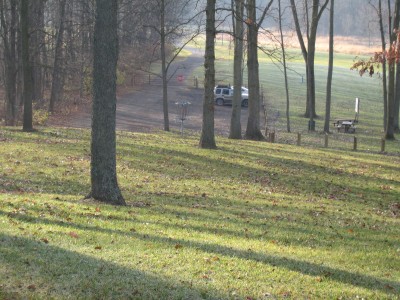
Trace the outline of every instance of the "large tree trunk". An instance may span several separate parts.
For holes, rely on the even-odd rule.
[[[258,31],[255,0],[247,0],[247,12],[248,18],[247,22],[248,50],[248,57],[247,61],[248,75],[249,100],[248,115],[248,119],[245,136],[246,139],[255,140],[261,140],[264,138],[261,132],[260,127],[260,93],[259,74],[258,51]]]
[[[116,165],[116,71],[118,56],[117,16],[118,0],[96,0],[96,17],[94,37],[94,56],[93,79],[93,90],[94,94],[93,105],[92,128],[91,157],[91,192],[90,196],[97,200],[117,205],[125,205],[125,202],[120,191],[117,180]]]
[[[334,0],[330,0],[331,2],[330,12],[330,16],[329,43],[329,59],[328,74],[327,83],[326,102],[325,117],[324,132],[329,133],[330,131],[330,126],[331,104],[331,94],[332,82],[333,66],[333,62],[334,40]]]
[[[33,78],[32,69],[29,52],[30,51],[29,34],[29,5],[28,0],[21,0],[21,46],[22,54],[23,76],[23,99],[24,103],[23,126],[23,131],[30,132],[28,131],[33,131],[33,113],[32,109],[33,89]]]
[[[234,55],[234,91],[232,107],[231,122],[229,138],[234,139],[241,139],[242,136],[241,131],[241,103],[242,99],[241,94],[241,90],[243,78],[242,79],[243,57],[243,46],[244,28],[243,24],[244,4],[244,0],[236,0],[236,4],[235,8],[232,5],[232,10],[235,10],[235,17],[234,21],[235,26],[234,33],[234,40],[235,44]]]
[[[395,119],[394,115],[395,105],[395,62],[389,64],[389,70],[388,75],[389,79],[388,88],[388,96],[387,103],[388,107],[387,112],[387,123],[386,127],[385,138],[390,140],[395,138],[394,134],[395,128],[394,123]],[[390,5],[390,0],[388,0],[389,16],[389,35],[390,39],[389,40],[391,46],[396,40],[396,32],[390,28],[397,29],[398,25],[396,26],[399,17],[397,13],[397,2],[396,0],[395,15],[394,19],[393,28],[391,23],[392,19]]]
[[[385,59],[382,63],[382,76],[383,98],[383,105],[384,109],[383,122],[385,132],[386,132],[387,124],[387,101],[388,97],[387,84],[387,74],[386,67],[387,65]],[[378,7],[378,15],[380,30],[381,41],[382,53],[385,53],[386,49],[386,45],[384,29],[383,25],[382,6],[382,0],[379,0]]]
[[[285,49],[283,32],[282,23],[282,15],[281,0],[278,0],[279,23],[280,38],[281,44],[282,56],[282,60],[284,72],[285,85],[286,103],[286,112],[287,128],[287,132],[291,132],[290,119],[290,99],[289,95],[288,78],[287,74],[286,53],[286,49]]]
[[[57,35],[55,51],[55,57],[53,69],[51,94],[49,108],[49,112],[54,112],[55,104],[59,102],[62,97],[63,90],[64,84],[64,75],[62,66],[64,61],[63,44],[65,13],[66,0],[61,0],[59,9],[60,13],[60,22]]]
[[[318,24],[324,10],[329,2],[329,0],[325,0],[325,1],[320,7],[320,0],[312,0],[312,6],[311,23],[309,22],[308,15],[308,2],[306,2],[306,17],[307,27],[306,29],[307,33],[306,35],[308,39],[307,45],[307,49],[306,49],[301,29],[297,10],[296,5],[294,0],[291,0],[291,4],[292,12],[294,18],[296,31],[306,66],[307,82],[307,91],[306,112],[305,116],[310,118],[310,123],[314,123],[314,118],[317,117],[315,107],[316,102],[315,95],[315,74],[314,69],[315,47],[317,30]]]
[[[207,0],[207,4],[206,13],[207,17],[206,26],[206,39],[205,60],[204,64],[205,70],[204,91],[203,113],[202,128],[199,146],[201,148],[213,149],[216,148],[214,129],[214,91],[213,91],[215,83],[215,8],[216,0]]]
[[[396,66],[396,80],[395,99],[395,103],[394,114],[395,120],[394,122],[395,132],[398,133],[400,132],[399,122],[400,102],[400,61]]]
[[[400,63],[399,61],[396,65],[396,76],[394,103],[394,130],[396,133],[400,133],[399,125],[400,93]],[[399,30],[400,24],[400,0],[396,0],[395,4],[395,8],[394,29],[395,32]],[[395,39],[399,42],[398,38],[398,34],[395,34]]]
[[[17,18],[17,9],[15,1],[10,1],[10,13],[5,12],[8,9],[3,0],[0,1],[1,25],[4,48],[5,78],[6,109],[5,121],[7,126],[15,126],[16,122],[17,114],[16,83],[17,75],[16,46]]]
[[[30,43],[30,57],[31,61],[33,78],[32,95],[33,100],[35,101],[43,98],[44,83],[43,76],[43,66],[41,53],[42,55],[43,51],[42,50],[45,44],[44,27],[44,0],[29,0],[30,11],[29,15],[30,29],[29,35]]]
[[[164,124],[164,131],[169,131],[169,125],[168,102],[168,87],[167,74],[166,51],[165,47],[166,39],[165,41],[166,36],[165,29],[165,0],[161,0],[160,14],[160,24],[161,54],[162,82],[163,88],[162,86],[163,96],[163,102]]]

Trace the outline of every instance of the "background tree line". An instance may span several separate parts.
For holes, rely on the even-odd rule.
[[[27,33],[29,40],[28,58],[31,74],[27,78],[31,82],[32,92],[30,97],[35,106],[53,112],[60,108],[60,103],[78,101],[91,94],[94,26],[95,20],[95,0],[34,0],[26,1],[27,17],[22,17],[24,0],[0,0],[0,50],[2,75],[0,79],[5,92],[2,103],[3,113],[7,125],[15,125],[20,116],[18,113],[23,105],[23,90],[24,86],[23,71],[23,27],[27,25]],[[132,76],[135,70],[148,69],[150,63],[161,59],[160,46],[160,33],[158,29],[160,25],[160,0],[147,0],[145,6],[142,0],[120,0],[118,10],[119,62],[118,73],[119,81],[123,81]],[[165,53],[169,56],[174,50],[175,45],[180,43],[176,41],[183,33],[173,32],[177,19],[189,11],[189,0],[167,1],[174,5],[165,5],[164,16],[165,27],[171,32],[165,33]],[[185,7],[179,13],[177,7]],[[65,91],[73,93],[66,95]]]

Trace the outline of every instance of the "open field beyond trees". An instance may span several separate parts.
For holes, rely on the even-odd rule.
[[[90,189],[90,130],[43,128],[33,133],[23,133],[17,129],[2,127],[0,135],[0,299],[104,299],[108,298],[135,299],[363,299],[398,299],[400,291],[400,157],[346,151],[305,148],[288,145],[243,141],[233,141],[218,136],[219,149],[215,151],[198,149],[198,135],[181,137],[176,133],[157,133],[151,134],[119,132],[117,153],[119,181],[128,207],[114,207],[90,200],[82,200]]]
[[[371,78],[366,75],[360,77],[357,71],[349,70],[356,59],[370,57],[378,49],[365,45],[365,41],[360,41],[343,38],[338,38],[335,42],[335,48],[342,52],[335,52],[332,91],[331,126],[332,132],[330,146],[340,149],[351,149],[354,135],[359,139],[361,150],[379,152],[381,147],[380,142],[383,136],[383,112],[382,79],[377,75]],[[304,142],[318,146],[323,145],[323,137],[319,134],[323,131],[325,110],[328,53],[324,52],[326,40],[319,37],[315,62],[316,94],[316,110],[319,117],[316,121],[316,133],[308,133],[308,119],[304,118],[306,94],[307,90],[305,66],[300,50],[292,47],[288,49],[288,65],[291,131],[295,133],[300,132],[307,136]],[[267,123],[270,131],[278,131],[278,140],[284,143],[296,143],[296,138],[294,134],[287,134],[286,117],[286,99],[282,66],[276,61],[272,61],[270,57],[259,51],[260,81],[264,95],[264,100],[267,112]],[[217,40],[216,55],[216,79],[218,83],[233,84],[233,45],[219,36]],[[355,118],[355,100],[358,96],[361,102],[359,120],[355,135],[343,134],[338,134],[332,124],[334,119]],[[400,145],[398,141],[388,142],[388,151],[400,154]],[[202,67],[198,67],[193,74],[199,78],[204,78]],[[244,85],[247,85],[247,73],[244,69]],[[202,41],[198,40],[199,45],[202,45]]]

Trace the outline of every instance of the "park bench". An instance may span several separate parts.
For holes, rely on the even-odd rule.
[[[355,123],[357,123],[357,120],[347,119],[338,119],[340,120],[335,120],[333,124],[336,129],[337,127],[338,132],[351,133],[355,133],[356,128]]]

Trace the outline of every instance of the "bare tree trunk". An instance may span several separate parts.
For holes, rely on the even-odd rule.
[[[334,0],[329,0],[331,1],[330,12],[330,16],[329,43],[329,59],[328,74],[327,83],[326,102],[325,117],[324,132],[329,134],[330,130],[330,126],[331,104],[331,94],[332,82],[333,66],[333,62],[334,40]]]
[[[258,51],[258,32],[255,0],[247,0],[247,12],[248,18],[247,22],[248,50],[248,57],[247,61],[248,75],[249,100],[248,113],[248,119],[245,136],[246,139],[255,140],[261,140],[264,138],[261,132],[260,127],[260,93],[259,74]]]
[[[32,109],[33,89],[33,78],[32,69],[29,52],[30,51],[29,34],[29,5],[28,0],[21,0],[21,46],[22,54],[23,76],[23,94],[24,104],[23,127],[23,131],[29,132],[33,130],[33,113]]]
[[[118,23],[117,18],[118,4],[118,0],[96,0],[96,17],[94,39],[93,91],[94,93],[93,104],[92,129],[91,158],[91,192],[90,196],[97,200],[116,205],[125,205],[117,180],[116,163],[116,71],[118,56],[118,38],[117,33]]]
[[[63,70],[62,66],[64,61],[63,44],[65,13],[66,0],[61,0],[59,10],[60,8],[60,22],[58,30],[55,51],[55,57],[53,69],[51,94],[49,108],[50,113],[54,111],[55,104],[59,102],[62,97],[63,90],[64,86],[64,77]]]
[[[244,28],[243,24],[244,4],[244,0],[236,0],[236,5],[234,9],[233,5],[231,9],[235,11],[235,15],[234,22],[235,20],[234,39],[235,43],[234,56],[234,92],[232,106],[231,122],[229,138],[234,139],[242,139],[241,128],[241,103],[242,99],[241,94],[241,90],[243,79],[242,75],[243,61],[243,46]]]
[[[285,84],[286,104],[286,112],[287,128],[287,132],[291,132],[290,119],[290,99],[289,95],[288,78],[287,74],[286,53],[286,49],[285,49],[283,32],[282,23],[282,17],[281,0],[278,0],[278,4],[279,22],[279,27],[281,42],[282,58],[283,62],[284,74]]]
[[[395,132],[398,133],[400,132],[399,122],[400,104],[400,61],[396,66],[396,86],[395,95],[395,99],[394,118],[395,116],[394,126]]]
[[[396,76],[394,103],[394,130],[397,134],[398,133],[400,132],[399,124],[400,92],[400,63],[399,61],[396,65]],[[394,31],[398,31],[400,26],[400,0],[396,0],[395,5],[395,9],[394,14],[395,12],[394,25]],[[396,35],[396,40],[397,38],[397,33]]]
[[[44,84],[43,75],[43,67],[41,54],[45,43],[43,34],[44,30],[44,0],[29,0],[30,11],[29,15],[30,29],[29,35],[30,43],[30,57],[31,61],[33,78],[32,95],[33,100],[37,100],[43,98],[43,82]]]
[[[387,112],[387,123],[386,127],[385,138],[390,140],[395,138],[394,133],[394,124],[395,94],[395,63],[389,64],[388,81],[389,79],[388,86],[388,96],[387,103],[388,107]],[[392,31],[392,20],[390,4],[390,0],[388,0],[389,18],[389,37],[390,45],[392,45],[396,39],[396,33]],[[398,21],[396,19],[393,25]],[[394,17],[399,17],[397,15]],[[396,8],[395,10],[397,10],[397,6]]]
[[[382,75],[383,97],[383,104],[384,108],[383,123],[385,132],[386,132],[387,124],[387,101],[388,97],[387,84],[387,74],[386,67],[387,65],[385,59],[382,63]],[[386,49],[386,45],[384,29],[383,25],[382,6],[382,0],[379,0],[378,5],[378,12],[377,10],[378,15],[380,30],[381,39],[382,53],[385,53]]]
[[[169,125],[168,102],[168,87],[167,72],[166,53],[165,46],[166,42],[165,37],[166,39],[165,26],[165,0],[161,0],[160,5],[161,3],[160,12],[160,29],[161,57],[162,81],[163,89],[162,87],[163,95],[163,102],[164,124],[164,131],[169,131]]]
[[[294,0],[290,0],[291,2],[292,13],[294,18],[296,31],[306,66],[307,78],[307,97],[306,112],[305,116],[310,118],[310,123],[314,123],[314,118],[317,117],[315,109],[315,105],[316,101],[315,96],[315,74],[314,69],[315,47],[317,30],[318,24],[324,10],[329,2],[329,0],[323,0],[325,1],[320,7],[320,0],[312,0],[312,8],[311,23],[309,22],[308,17],[308,2],[306,2],[306,15],[307,27],[306,29],[307,33],[306,35],[308,39],[307,45],[307,49],[306,49],[301,29],[297,10],[296,5]]]
[[[214,91],[213,91],[215,83],[215,10],[216,0],[207,0],[206,15],[207,15],[206,28],[206,38],[205,61],[204,63],[205,71],[204,90],[205,88],[203,107],[203,113],[202,128],[199,146],[200,148],[215,149],[216,147],[214,129]]]
[[[6,7],[4,0],[0,0],[1,25],[4,48],[5,77],[6,101],[6,113],[5,120],[7,126],[15,126],[16,122],[17,114],[16,83],[17,75],[16,46],[17,40],[16,41],[17,21],[17,10],[15,1],[10,1],[10,14],[6,14]]]

